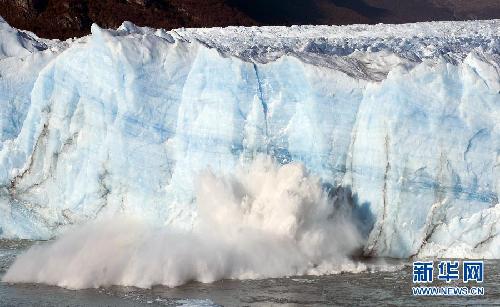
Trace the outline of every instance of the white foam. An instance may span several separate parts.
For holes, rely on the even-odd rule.
[[[193,231],[181,231],[166,227],[149,225],[145,222],[131,217],[123,217],[106,220],[102,219],[72,230],[53,242],[36,246],[19,257],[4,277],[5,282],[31,282],[51,284],[73,289],[114,285],[148,287],[158,284],[169,286],[177,286],[190,281],[210,282],[224,278],[237,279],[277,277],[309,274],[313,275],[365,270],[366,266],[352,262],[348,257],[363,245],[362,238],[351,221],[348,210],[334,207],[323,189],[319,178],[309,175],[303,165],[296,163],[279,166],[266,157],[259,157],[249,167],[239,166],[233,175],[216,176],[209,170],[200,175],[197,194],[198,216]]]

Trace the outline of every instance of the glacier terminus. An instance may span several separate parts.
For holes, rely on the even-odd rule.
[[[102,217],[111,218],[124,214],[177,229],[191,229],[199,216],[197,201],[199,174],[207,169],[222,176],[265,156],[283,166],[300,162],[304,170],[289,169],[291,176],[316,176],[334,203],[349,206],[363,238],[362,255],[403,258],[420,257],[500,258],[500,20],[460,22],[436,22],[396,25],[249,27],[162,30],[136,26],[127,22],[114,31],[93,25],[91,36],[64,41],[50,40],[13,28],[0,18],[0,239],[51,239],[69,227]],[[310,220],[298,218],[293,226]],[[276,169],[273,176],[285,176]]]

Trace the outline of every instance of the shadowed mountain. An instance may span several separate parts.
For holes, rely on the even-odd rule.
[[[385,9],[369,5],[362,0],[330,0],[335,6],[349,9],[362,15],[366,17],[378,19],[390,13]]]
[[[229,0],[228,4],[236,8],[260,23],[267,24],[284,24],[307,23],[313,23],[322,18],[323,14],[315,1],[291,0]]]
[[[283,24],[287,25],[294,24],[347,24],[355,22],[363,22],[367,23],[374,22],[369,19],[378,20],[387,13],[385,9],[373,6],[366,3],[362,0],[316,0],[312,1],[292,0],[229,0],[228,4],[236,8],[258,22],[265,24]]]

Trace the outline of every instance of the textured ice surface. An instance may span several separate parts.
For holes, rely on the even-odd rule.
[[[403,257],[414,255],[500,257],[499,214],[500,90],[500,21],[425,23],[393,26],[389,25],[334,27],[288,27],[156,30],[125,23],[117,30],[104,30],[94,25],[90,37],[64,42],[41,40],[34,35],[11,28],[0,20],[0,237],[10,238],[49,238],[68,225],[123,212],[154,222],[189,229],[197,217],[194,188],[199,172],[209,167],[216,172],[230,173],[240,161],[250,161],[259,153],[271,155],[283,164],[301,160],[312,174],[319,175],[332,194],[354,206],[368,238],[364,253],[372,255]]]
[[[4,141],[16,137],[20,130],[26,114],[30,105],[30,99],[31,91],[40,71],[66,44],[56,41],[43,40],[37,37],[32,33],[17,30],[12,28],[0,17],[0,101],[1,105],[0,112],[0,150]]]

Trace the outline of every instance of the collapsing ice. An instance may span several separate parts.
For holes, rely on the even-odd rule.
[[[330,274],[345,271],[362,271],[367,269],[366,265],[354,263],[349,257],[362,247],[363,239],[355,224],[352,210],[347,206],[333,206],[319,179],[306,173],[303,166],[295,163],[279,166],[272,162],[270,158],[259,157],[248,167],[238,166],[234,174],[219,178],[209,171],[202,173],[197,190],[198,216],[193,231],[181,231],[163,227],[147,225],[144,221],[120,216],[110,219],[99,220],[70,231],[54,242],[34,247],[17,259],[3,279],[8,282],[36,282],[56,285],[74,289],[115,285],[150,287],[157,284],[176,286],[192,280],[209,282],[225,278],[239,279],[277,277],[308,274]]]

